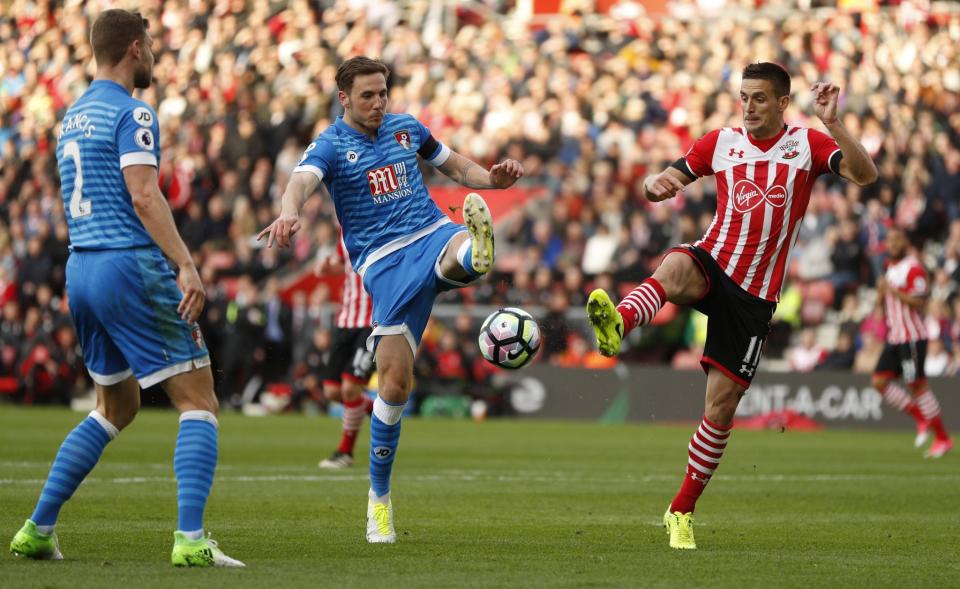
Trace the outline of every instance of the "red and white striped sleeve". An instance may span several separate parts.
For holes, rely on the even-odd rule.
[[[712,164],[717,143],[720,133],[720,128],[708,133],[697,140],[690,148],[684,156],[684,160],[691,173],[695,178],[714,174]]]
[[[922,297],[928,295],[928,281],[926,272],[920,264],[916,263],[911,266],[907,276],[905,291],[908,295],[917,297],[918,296]]]
[[[830,173],[839,174],[839,162],[842,157],[842,153],[838,144],[834,138],[829,135],[814,129],[808,129],[808,141],[811,149],[812,167],[812,171],[814,175],[818,176],[825,173]]]

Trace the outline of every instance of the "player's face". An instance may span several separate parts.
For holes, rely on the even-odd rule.
[[[387,87],[385,75],[379,73],[356,76],[350,94],[340,92],[341,103],[345,110],[345,119],[350,123],[366,131],[376,132],[383,120],[387,105]]]
[[[893,230],[888,232],[886,242],[887,252],[891,259],[896,260],[902,259],[906,254],[908,243],[905,234],[899,230]]]
[[[140,58],[135,67],[134,74],[134,87],[138,89],[146,89],[151,85],[154,60],[154,56],[152,50],[153,39],[148,32],[140,44]]]
[[[778,99],[775,95],[772,83],[766,80],[756,79],[744,79],[741,84],[740,97],[744,120],[744,126],[747,131],[756,138],[767,138],[776,135],[783,126],[783,114],[789,103],[789,97],[785,96]]]

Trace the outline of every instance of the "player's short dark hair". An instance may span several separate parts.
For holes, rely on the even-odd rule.
[[[355,77],[359,75],[383,74],[385,78],[389,78],[390,72],[389,68],[380,61],[363,56],[357,56],[344,61],[338,68],[336,74],[336,82],[339,90],[349,94],[352,89]]]
[[[119,9],[110,9],[101,13],[93,24],[91,34],[91,44],[98,64],[112,66],[120,62],[132,42],[146,39],[149,23],[140,13]]]
[[[769,62],[762,62],[748,65],[743,71],[742,76],[743,79],[759,79],[769,81],[772,85],[777,98],[790,95],[791,89],[791,81],[790,76],[784,68],[777,64]]]

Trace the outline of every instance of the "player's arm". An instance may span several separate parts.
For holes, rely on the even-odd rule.
[[[886,314],[885,303],[885,297],[888,291],[889,287],[885,277],[881,276],[877,281],[876,289],[877,291],[877,297],[875,303],[875,309],[878,309],[882,314]]]
[[[198,319],[205,303],[205,292],[196,267],[188,249],[178,233],[170,208],[159,187],[157,168],[151,165],[130,165],[123,168],[124,179],[131,196],[134,209],[146,230],[165,255],[178,266],[178,284],[183,294],[178,310],[184,320],[192,322]]]
[[[681,170],[680,166],[685,166],[685,160],[681,159],[670,167],[658,174],[650,175],[645,178],[643,184],[644,196],[651,202],[658,202],[672,198],[678,194],[687,185],[696,180],[696,178]]]
[[[256,240],[260,241],[267,236],[267,247],[272,247],[275,242],[281,248],[290,246],[290,239],[301,227],[299,216],[300,211],[307,197],[313,193],[320,181],[314,173],[294,171],[281,198],[281,212],[277,219],[259,233]]]
[[[861,143],[852,136],[839,118],[837,112],[837,105],[839,93],[839,87],[829,83],[818,82],[810,88],[815,93],[814,110],[840,148],[842,156],[839,163],[839,169],[833,170],[843,177],[861,186],[866,186],[876,181],[878,177],[878,171],[875,164]]]
[[[898,299],[904,304],[917,311],[922,311],[925,307],[927,299],[927,295],[916,295],[896,289],[890,288],[888,292],[889,294]]]
[[[658,174],[653,174],[645,178],[643,184],[644,197],[651,202],[658,202],[672,198],[682,191],[684,187],[701,177],[713,174],[712,163],[713,156],[719,136],[721,130],[714,130],[697,139],[684,156],[673,163],[670,167]]]
[[[468,188],[481,189],[501,189],[510,187],[524,174],[522,163],[512,159],[507,159],[493,166],[488,170],[457,152],[449,149],[449,154],[444,161],[436,166],[438,170],[456,182]]]

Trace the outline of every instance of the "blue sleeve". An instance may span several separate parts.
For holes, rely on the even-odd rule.
[[[298,165],[294,168],[293,172],[309,172],[314,174],[321,181],[332,178],[336,169],[336,151],[332,142],[322,137],[318,137],[315,141],[310,144],[305,151]]]
[[[157,117],[152,108],[141,103],[136,105],[122,113],[117,121],[116,132],[116,139],[121,169],[131,165],[150,165],[158,168],[160,157],[160,138]]]
[[[414,118],[414,123],[418,139],[418,155],[432,165],[437,166],[445,162],[450,153],[449,148],[444,145],[434,138],[428,128],[418,120]]]

